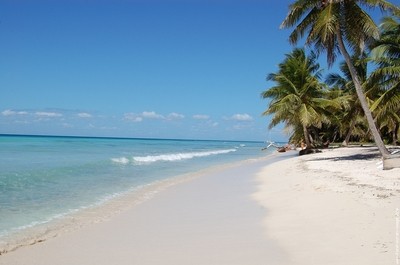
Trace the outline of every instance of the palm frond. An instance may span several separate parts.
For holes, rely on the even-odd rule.
[[[282,28],[280,29],[293,27],[308,11],[317,5],[320,0],[298,0],[289,6],[289,12],[283,22],[281,23],[280,28]]]

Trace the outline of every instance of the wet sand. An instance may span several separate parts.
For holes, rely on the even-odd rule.
[[[255,192],[257,187],[254,177],[267,162],[263,160],[229,165],[225,167],[209,170],[190,180],[172,186],[152,196],[152,198],[122,211],[108,219],[30,246],[26,246],[0,256],[0,264],[36,264],[40,265],[69,264],[171,264],[177,265],[182,264],[230,264],[279,264],[285,260],[285,253],[271,240],[265,235],[262,221],[266,210],[253,200],[251,195]]]

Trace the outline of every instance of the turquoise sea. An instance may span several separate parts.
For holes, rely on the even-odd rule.
[[[265,145],[261,142],[214,141],[194,140],[138,139],[60,137],[36,136],[18,136],[0,135],[0,239],[19,231],[59,219],[69,214],[101,204],[124,193],[137,191],[149,184],[183,174],[198,171],[212,166],[264,156],[270,151],[260,151]]]

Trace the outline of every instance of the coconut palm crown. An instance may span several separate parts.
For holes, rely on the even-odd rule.
[[[374,84],[379,84],[376,88],[375,94],[379,96],[378,98],[371,107],[371,110],[376,113],[375,116],[381,129],[385,127],[392,135],[392,143],[395,144],[398,142],[398,136],[400,128],[400,44],[400,17],[385,17],[380,25],[381,29],[381,38],[372,45],[371,60],[378,65],[377,69],[371,74],[370,82]]]
[[[282,122],[288,127],[292,127],[292,130],[303,131],[305,140],[307,145],[311,147],[311,138],[308,131],[310,126],[321,127],[323,123],[329,123],[327,111],[330,107],[334,106],[335,102],[327,100],[325,96],[326,91],[323,85],[319,80],[321,76],[321,71],[315,53],[311,52],[308,57],[303,49],[296,48],[290,54],[286,54],[285,60],[279,64],[279,70],[275,73],[270,73],[267,77],[267,81],[273,81],[275,85],[262,93],[262,97],[271,100],[268,108],[262,115],[273,115],[272,119],[269,126],[271,128]]]
[[[350,55],[347,49],[350,48],[353,54],[361,54],[365,47],[375,39],[379,39],[379,29],[371,17],[362,7],[375,8],[379,8],[382,10],[389,10],[395,13],[400,13],[400,9],[396,5],[384,0],[296,0],[289,8],[289,13],[282,23],[281,28],[294,28],[293,32],[290,34],[289,41],[294,44],[304,37],[307,45],[314,47],[317,53],[326,52],[328,64],[331,66],[335,61],[338,54],[342,54],[349,68],[358,97],[368,122],[371,132],[380,151],[383,156],[388,156],[389,153],[383,142],[373,118],[362,88],[360,79],[354,66]]]

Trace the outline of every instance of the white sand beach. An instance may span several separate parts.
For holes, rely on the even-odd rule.
[[[290,158],[266,166],[266,159],[237,164],[208,171],[198,177],[172,186],[154,195],[149,199],[139,204],[126,207],[110,218],[60,235],[42,242],[20,248],[0,256],[0,264],[8,265],[99,264],[138,264],[142,265],[153,264],[173,265],[188,264],[226,265],[287,264],[396,264],[398,260],[396,230],[396,211],[400,206],[400,169],[385,171],[376,168],[379,158],[375,157],[376,151],[370,148],[348,148],[342,149],[326,150],[322,153],[299,157],[292,151],[282,155]]]
[[[400,207],[400,169],[382,171],[376,148],[342,148],[325,150],[321,153],[299,157],[276,163],[264,168],[257,176],[260,183],[259,191],[253,196],[268,210],[264,220],[265,233],[276,241],[280,247],[286,251],[289,264],[399,264],[398,212]]]

